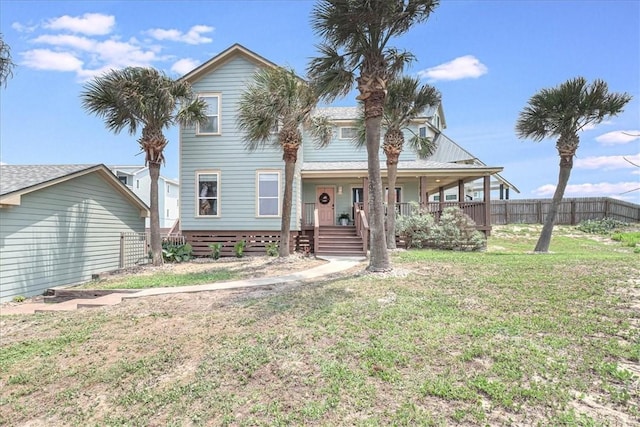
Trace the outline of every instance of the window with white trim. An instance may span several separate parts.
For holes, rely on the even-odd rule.
[[[202,135],[220,134],[220,105],[221,99],[220,94],[200,94],[199,98],[204,100],[207,104],[207,109],[206,114],[208,119],[205,123],[197,125],[197,134]]]
[[[196,212],[198,217],[204,217],[219,216],[220,173],[212,171],[208,172],[196,172],[197,193],[196,197],[197,203]]]
[[[419,137],[423,138],[427,136],[427,128],[423,126],[424,127],[419,127]]]
[[[357,128],[353,127],[340,127],[339,130],[339,138],[342,139],[353,139],[357,137]]]
[[[256,180],[257,182],[257,217],[276,217],[280,215],[280,171],[258,171]]]

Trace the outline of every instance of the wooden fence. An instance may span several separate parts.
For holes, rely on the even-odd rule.
[[[610,218],[625,222],[640,222],[640,205],[610,198],[602,197],[598,198],[566,198],[562,200],[556,219],[555,224],[575,225],[584,220]],[[491,224],[496,225],[518,223],[531,224],[538,223],[542,224],[546,218],[552,199],[512,199],[508,200],[491,200]]]

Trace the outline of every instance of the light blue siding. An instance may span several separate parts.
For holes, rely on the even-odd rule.
[[[41,294],[48,288],[91,280],[91,275],[119,268],[120,233],[129,231],[144,232],[144,219],[140,215],[140,210],[115,189],[96,174],[89,174],[49,187],[22,196],[21,205],[0,209],[0,301],[6,301],[17,295],[29,296]]]
[[[365,146],[360,147],[356,147],[351,139],[338,139],[339,126],[334,126],[333,131],[333,138],[331,142],[327,147],[320,149],[316,148],[312,142],[303,144],[304,162],[341,161],[367,161],[367,152]],[[407,130],[405,130],[405,146],[400,156],[400,160],[407,161],[416,159],[416,154],[409,147],[408,141],[413,135]],[[380,160],[384,162],[386,158],[381,147],[379,155]],[[309,136],[305,133],[305,141],[311,141]],[[417,133],[417,126],[413,130]],[[380,145],[382,148],[382,138]]]
[[[180,162],[180,171],[181,182],[180,191],[181,229],[186,231],[193,230],[280,230],[282,218],[256,218],[257,195],[256,190],[256,171],[273,170],[281,171],[281,198],[284,192],[284,166],[281,149],[271,147],[250,152],[245,149],[245,141],[236,123],[238,103],[242,93],[257,69],[255,64],[242,56],[235,56],[192,85],[195,93],[219,93],[221,97],[220,122],[221,135],[196,135],[195,125],[181,130]],[[220,171],[219,217],[197,217],[197,200],[196,173],[209,170]],[[293,204],[291,230],[299,229],[298,212],[298,204]],[[294,183],[293,201],[299,199],[299,176]]]

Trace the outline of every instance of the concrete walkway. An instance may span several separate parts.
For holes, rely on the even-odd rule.
[[[114,293],[92,299],[75,299],[59,303],[29,303],[0,307],[0,315],[7,315],[30,314],[41,312],[74,310],[81,308],[95,307],[118,304],[124,299],[140,298],[148,296],[221,290],[264,286],[303,281],[327,276],[347,270],[366,260],[364,257],[339,257],[323,256],[320,258],[328,261],[328,263],[309,269],[287,275],[250,279],[189,286],[156,288],[145,289],[134,293]]]

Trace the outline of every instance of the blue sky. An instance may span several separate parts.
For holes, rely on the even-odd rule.
[[[521,194],[511,194],[512,198],[551,197],[557,179],[558,158],[553,139],[537,143],[516,138],[514,124],[530,97],[542,88],[553,87],[573,77],[600,78],[609,83],[610,91],[627,92],[633,96],[624,113],[581,133],[581,143],[565,196],[610,196],[640,203],[640,177],[639,170],[623,158],[640,165],[640,1],[498,0],[443,0],[431,18],[391,44],[410,51],[417,57],[406,71],[441,90],[447,126],[446,134],[490,166],[504,166],[503,176],[521,190]],[[0,0],[0,30],[17,66],[6,87],[0,89],[0,162],[11,164],[63,164],[74,163],[143,164],[144,157],[138,154],[137,136],[110,134],[98,117],[88,115],[81,108],[79,94],[86,80],[108,69],[131,65],[156,67],[176,78],[237,42],[276,63],[291,66],[302,76],[320,41],[309,26],[313,1],[300,0],[206,1],[34,1]],[[169,139],[163,176],[178,178],[178,131],[173,129],[166,133]],[[334,105],[355,105],[354,94],[338,101]]]

